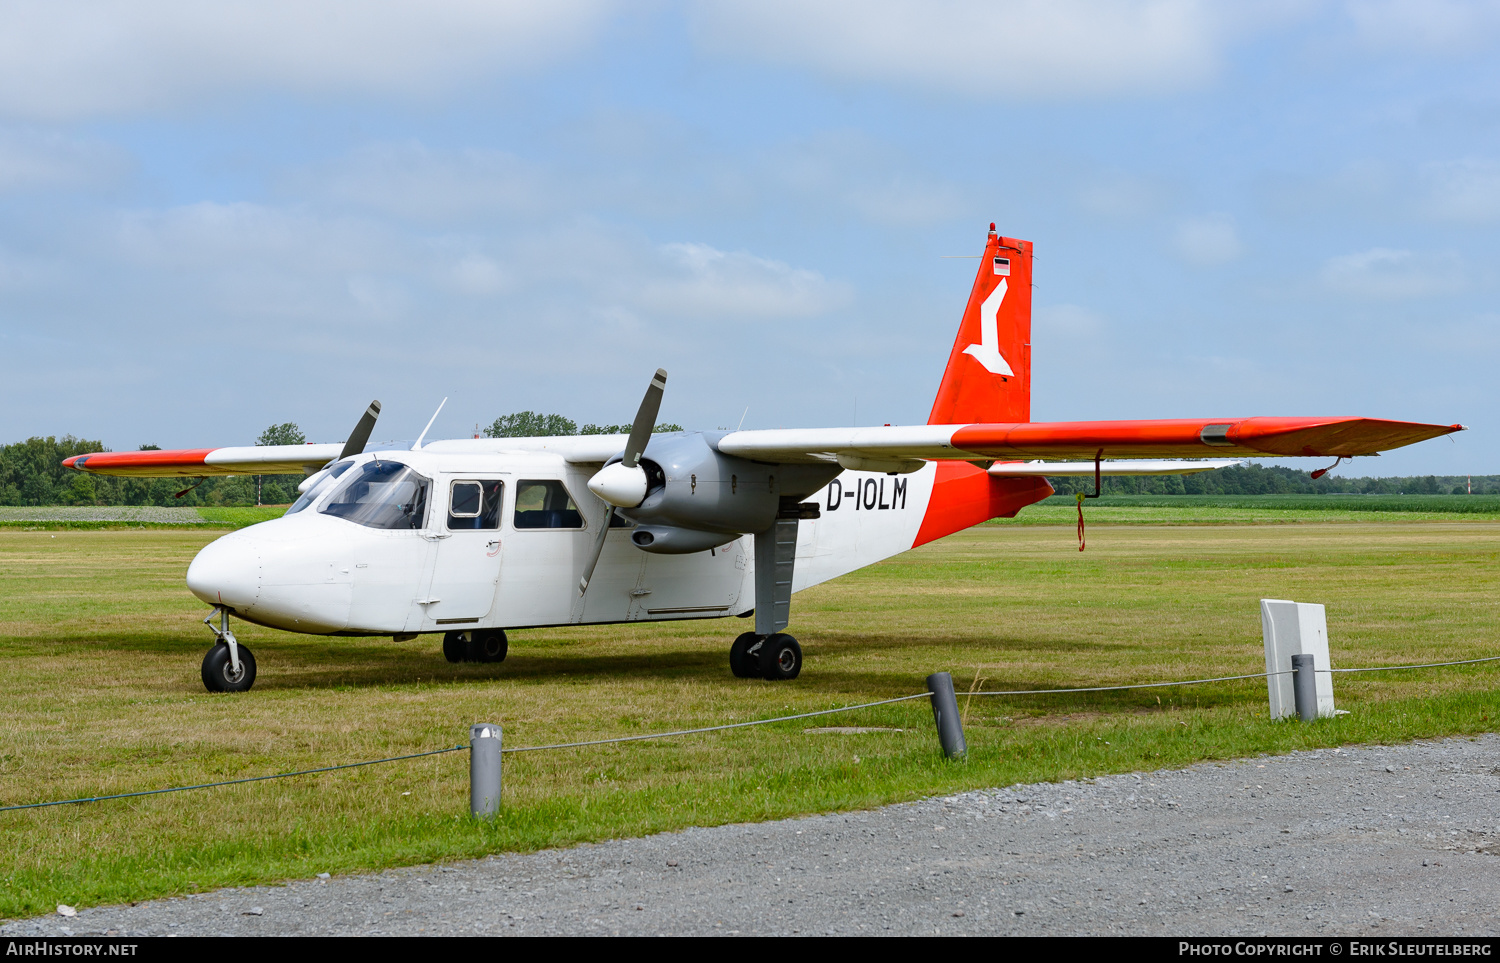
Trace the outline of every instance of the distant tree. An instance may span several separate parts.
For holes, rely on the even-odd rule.
[[[489,426],[484,429],[484,434],[492,438],[513,437],[531,437],[573,435],[577,433],[577,426],[574,421],[558,414],[544,414],[531,411],[522,411],[500,416]]]
[[[587,424],[578,429],[578,434],[582,435],[601,434],[628,434],[632,429],[632,424],[614,425],[603,425]],[[653,429],[653,433],[672,432],[680,432],[684,430],[682,426],[676,424],[664,422],[656,425]]]
[[[306,442],[306,436],[295,423],[285,423],[277,425],[272,425],[262,432],[256,443],[259,446],[286,445],[300,445]]]
[[[160,446],[152,444],[143,444],[139,446],[138,450],[144,451],[149,450],[161,450]]]
[[[258,506],[268,499],[270,504],[283,504],[292,500],[287,490],[295,491],[296,486],[300,483],[300,477],[293,475],[256,475],[256,502]],[[277,425],[272,425],[262,432],[257,441],[257,446],[286,445],[299,445],[307,443],[305,435],[295,423],[285,423]]]

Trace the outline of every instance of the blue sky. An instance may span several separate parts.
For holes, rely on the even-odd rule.
[[[316,440],[341,439],[373,396],[385,404],[379,435],[413,437],[447,395],[434,436],[460,436],[510,410],[558,411],[581,421],[626,422],[657,365],[671,372],[663,417],[696,428],[924,422],[971,280],[977,254],[989,222],[1036,243],[1034,419],[1344,414],[1472,425],[1470,432],[1355,463],[1347,474],[1500,473],[1497,238],[1500,216],[1500,2],[1068,2],[681,2],[175,3],[136,3],[0,3],[0,441],[71,432],[118,448],[246,444],[268,424],[295,420]]]

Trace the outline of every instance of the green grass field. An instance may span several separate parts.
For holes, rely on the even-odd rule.
[[[725,654],[740,620],[513,632],[510,660],[497,666],[447,664],[433,636],[410,642],[306,638],[241,624],[238,635],[258,656],[261,676],[251,694],[204,693],[197,665],[212,638],[181,578],[192,555],[215,531],[0,531],[0,679],[0,805],[115,793],[355,761],[458,744],[475,720],[503,723],[507,745],[532,745],[762,718],[918,692],[927,672],[949,669],[963,689],[1102,685],[1262,671],[1259,597],[1325,602],[1335,663],[1350,666],[1500,655],[1500,526],[1484,521],[1369,521],[1333,524],[1100,526],[1079,554],[1071,527],[984,525],[797,596],[792,627],[807,652],[803,677],[789,685],[732,679]],[[468,820],[465,752],[332,774],[138,799],[0,814],[0,917],[251,883],[536,848],[704,825],[862,807],[969,788],[1151,768],[1318,746],[1490,731],[1500,706],[1500,669],[1483,666],[1336,677],[1336,700],[1352,714],[1311,724],[1269,721],[1263,680],[1122,693],[977,699],[967,706],[968,760],[943,760],[925,700],[810,723],[887,726],[902,732],[808,734],[800,722],[664,741],[507,756],[504,815],[491,825]]]

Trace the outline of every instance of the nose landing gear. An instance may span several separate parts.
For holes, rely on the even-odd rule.
[[[203,620],[215,632],[216,642],[204,657],[201,670],[201,677],[206,689],[211,692],[242,692],[250,689],[256,677],[256,663],[253,655],[247,647],[239,644],[228,626],[227,607],[215,606],[215,611]],[[215,628],[213,621],[215,615],[219,615],[219,625]]]

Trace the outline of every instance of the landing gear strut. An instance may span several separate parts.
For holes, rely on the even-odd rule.
[[[730,665],[732,673],[739,678],[762,678],[772,681],[794,680],[800,673],[802,658],[800,646],[793,636],[783,633],[775,633],[768,636],[748,632],[739,636],[732,645],[730,652]]]
[[[508,653],[508,641],[504,630],[493,629],[444,633],[443,650],[446,659],[451,663],[469,662],[486,663],[498,663],[504,661]]]
[[[214,611],[203,621],[215,632],[216,642],[204,657],[201,670],[202,680],[207,690],[213,692],[242,692],[250,689],[256,677],[256,665],[254,657],[249,648],[239,644],[229,627],[227,608],[223,606],[216,606]],[[216,614],[219,618],[219,624],[216,628],[212,623]]]

